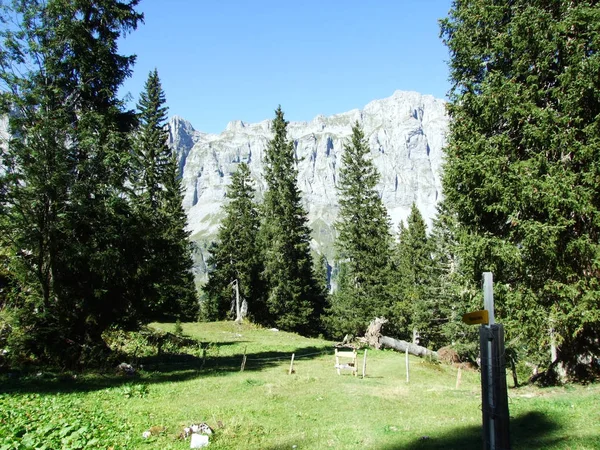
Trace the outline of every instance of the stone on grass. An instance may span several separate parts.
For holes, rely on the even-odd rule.
[[[135,375],[135,368],[131,365],[127,363],[123,362],[117,366],[117,371],[119,374],[132,376]]]
[[[208,446],[209,444],[209,437],[206,435],[198,434],[194,433],[191,435],[191,439],[190,448],[194,449],[198,448],[202,448]]]

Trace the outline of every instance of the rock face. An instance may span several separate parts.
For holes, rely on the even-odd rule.
[[[349,141],[352,126],[357,120],[362,127],[370,146],[372,159],[381,176],[378,188],[396,231],[399,222],[408,216],[412,203],[416,203],[426,221],[430,223],[441,195],[440,173],[448,121],[443,100],[413,92],[396,91],[390,98],[372,101],[361,110],[354,110],[328,117],[318,116],[309,122],[293,122],[288,125],[288,138],[294,141],[299,171],[298,183],[303,195],[313,233],[313,247],[331,258],[333,254],[333,224],[337,216],[338,204],[336,188],[344,145]],[[170,122],[170,144],[177,153],[184,191],[184,205],[193,239],[203,247],[216,235],[227,186],[238,162],[247,162],[256,181],[255,185],[260,199],[266,187],[263,176],[263,163],[265,150],[272,136],[270,119],[253,124],[236,121],[230,122],[225,131],[217,135],[204,133],[194,130],[190,123],[178,117],[173,117]]]

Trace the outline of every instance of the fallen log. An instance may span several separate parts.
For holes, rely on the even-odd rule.
[[[377,349],[381,347],[379,340],[381,336],[381,327],[389,321],[384,318],[375,318],[370,324],[365,333],[365,335],[362,339],[361,337],[360,340]]]
[[[423,357],[427,357],[437,359],[438,357],[437,352],[430,350],[425,347],[410,343],[406,341],[400,340],[385,336],[381,336],[379,340],[380,346],[386,348],[390,348],[396,350],[400,352],[407,352],[415,356]]]
[[[422,357],[438,358],[438,353],[421,346],[404,341],[381,335],[381,327],[389,321],[384,318],[375,318],[370,324],[366,332],[364,337],[360,339],[362,341],[377,349],[382,347],[389,348],[402,352],[408,351],[411,355]]]

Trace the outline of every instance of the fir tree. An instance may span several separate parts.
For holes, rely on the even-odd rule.
[[[260,275],[262,268],[257,239],[260,223],[257,206],[254,200],[255,192],[249,166],[245,163],[240,163],[232,176],[232,181],[227,192],[227,202],[223,208],[225,216],[220,226],[217,241],[211,247],[208,261],[209,271],[209,278],[204,290],[207,296],[203,306],[205,318],[211,320],[225,319],[229,312],[235,313],[235,288],[239,289],[240,303],[244,300],[248,303],[248,313],[257,323],[268,324],[268,314],[264,300],[262,281]]]
[[[407,228],[401,225],[395,257],[396,262],[397,284],[396,292],[399,297],[399,304],[395,305],[395,321],[406,324],[405,337],[412,335],[413,340],[418,336],[422,345],[429,345],[434,337],[435,321],[439,315],[436,310],[436,303],[432,297],[433,267],[430,243],[426,231],[426,225],[417,206],[413,203],[410,214],[407,220]]]
[[[172,158],[172,153],[167,145],[168,133],[166,126],[168,108],[165,105],[166,101],[157,70],[153,69],[149,74],[137,105],[139,125],[135,145],[136,155],[135,164],[136,187],[143,198],[143,202],[153,209],[157,209],[160,195],[164,185],[164,181],[167,177],[168,167]]]
[[[71,365],[99,356],[106,349],[101,334],[106,328],[120,321],[132,308],[136,296],[131,290],[130,274],[135,273],[136,249],[133,216],[125,198],[124,184],[128,176],[130,145],[128,134],[133,124],[133,114],[124,110],[116,92],[129,73],[134,58],[117,54],[117,42],[121,34],[135,28],[142,15],[134,11],[137,1],[121,2],[112,0],[90,1],[49,0],[43,1],[23,0],[0,5],[4,27],[1,31],[4,64],[0,66],[0,78],[6,88],[2,94],[2,114],[9,114],[11,139],[2,151],[2,218],[0,222],[3,252],[7,256],[13,290],[9,305],[15,312],[13,348],[35,355],[39,360]]]
[[[369,148],[358,122],[353,126],[351,142],[345,146],[340,173],[339,182],[337,186],[340,206],[339,217],[336,227],[338,234],[336,243],[341,264],[338,280],[338,290],[332,296],[328,320],[329,328],[334,335],[340,336],[349,333],[356,335],[362,333],[372,319],[389,313],[390,269],[392,241],[389,220],[386,209],[376,189],[379,178],[379,174],[368,156]]]
[[[451,53],[450,67],[453,84],[449,109],[451,121],[443,185],[449,204],[468,233],[468,245],[462,246],[461,263],[473,282],[479,282],[483,271],[493,271],[495,280],[496,317],[507,327],[507,339],[518,343],[528,360],[546,367],[564,364],[573,376],[581,370],[598,370],[583,362],[594,360],[600,353],[600,245],[598,239],[600,225],[595,218],[600,208],[600,192],[597,188],[600,111],[600,81],[598,77],[600,42],[600,6],[588,1],[528,1],[496,2],[490,1],[456,2],[442,26],[442,35]]]
[[[304,333],[316,333],[320,328],[320,316],[323,310],[324,302],[315,279],[310,251],[310,231],[307,225],[307,214],[301,203],[301,195],[297,185],[297,171],[293,143],[287,140],[287,124],[280,106],[276,111],[276,116],[272,123],[274,135],[267,148],[265,158],[265,177],[268,189],[265,194],[263,209],[263,222],[261,228],[261,244],[263,249],[264,269],[264,277],[267,284],[267,305],[274,322],[279,328]]]
[[[315,268],[314,271],[317,281],[319,288],[320,294],[324,299],[328,299],[329,293],[331,289],[331,268],[327,259],[325,255],[321,254],[316,257],[314,261]],[[325,305],[327,302],[325,300]]]
[[[146,293],[143,306],[146,318],[154,320],[196,319],[198,314],[198,304],[192,271],[193,264],[189,234],[185,229],[187,223],[182,204],[182,196],[177,162],[175,156],[167,145],[168,133],[166,126],[167,110],[165,103],[165,96],[156,68],[149,75],[138,105],[139,126],[136,134],[134,168],[134,186],[137,192],[135,203],[144,228],[140,233],[144,238],[144,258],[138,270],[140,274],[140,289]]]
[[[197,320],[199,312],[199,301],[193,273],[193,258],[194,246],[190,239],[190,232],[186,230],[187,224],[187,217],[182,204],[183,199],[179,166],[176,156],[172,155],[168,165],[164,182],[164,189],[161,200],[161,206],[165,222],[162,227],[163,237],[165,244],[165,262],[168,266],[165,271],[165,282],[160,285],[160,294],[165,303],[172,306],[170,317],[177,317],[183,320]]]
[[[459,256],[463,233],[460,225],[456,219],[456,215],[450,211],[445,201],[438,204],[436,216],[433,221],[433,226],[430,238],[433,268],[433,275],[430,286],[430,293],[437,317],[434,318],[434,332],[437,346],[451,345],[457,351],[461,358],[475,362],[478,355],[479,347],[478,328],[462,323],[462,314],[481,309],[482,297],[481,286],[475,283],[464,274]]]

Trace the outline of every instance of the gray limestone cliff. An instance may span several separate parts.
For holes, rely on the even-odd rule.
[[[302,192],[313,234],[313,247],[332,258],[334,237],[333,224],[337,215],[338,205],[336,188],[344,145],[349,141],[352,126],[357,120],[362,127],[370,146],[372,159],[381,176],[378,188],[396,231],[399,221],[407,219],[412,203],[416,203],[426,221],[430,223],[441,195],[441,169],[448,119],[443,100],[413,92],[396,91],[391,97],[373,101],[360,110],[355,110],[327,117],[319,115],[309,122],[291,122],[288,127],[288,138],[294,141],[299,171],[298,184]],[[226,189],[237,164],[242,161],[248,163],[255,179],[259,199],[266,187],[263,177],[263,163],[265,150],[272,136],[270,119],[258,123],[230,122],[225,131],[217,135],[204,133],[194,130],[190,123],[178,117],[173,117],[169,124],[171,145],[178,157],[184,192],[184,204],[192,237],[203,249],[215,237],[221,218],[221,206],[224,202]],[[199,270],[203,271],[203,250],[198,261]]]

